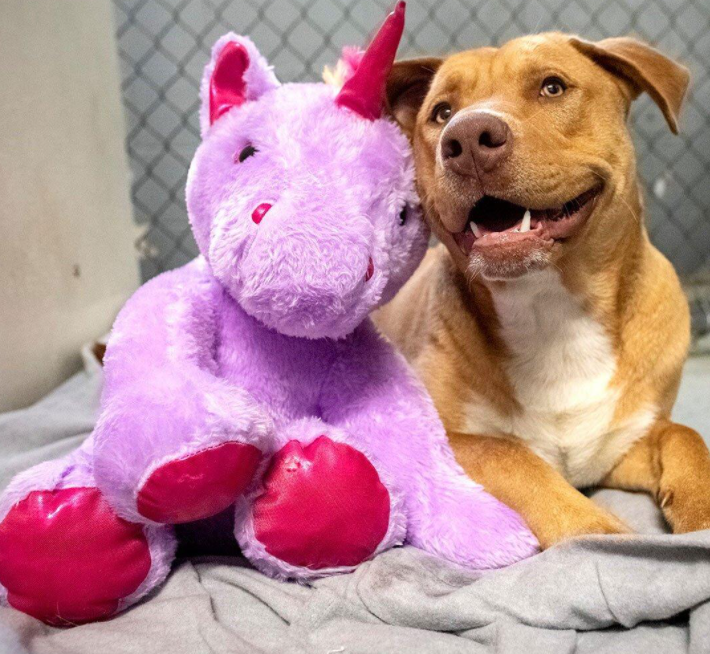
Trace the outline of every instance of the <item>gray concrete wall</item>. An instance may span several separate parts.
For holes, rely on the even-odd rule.
[[[0,411],[20,407],[33,402],[79,368],[79,345],[106,332],[122,303],[138,283],[127,161],[124,153],[124,120],[121,103],[112,9],[109,0],[1,0],[0,5]]]

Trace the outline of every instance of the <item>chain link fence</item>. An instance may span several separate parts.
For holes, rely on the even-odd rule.
[[[184,183],[189,162],[199,142],[198,95],[200,76],[213,42],[228,30],[250,35],[283,81],[319,80],[324,65],[336,62],[342,45],[364,44],[395,0],[114,0],[128,132],[127,143],[133,177],[132,195],[136,220],[144,228],[138,242],[144,279],[187,262],[197,251],[189,230],[184,203]],[[398,55],[441,54],[488,44],[499,44],[521,34],[552,30],[570,31],[591,39],[630,34],[645,39],[692,68],[692,89],[682,117],[681,137],[670,134],[659,112],[645,95],[633,110],[634,132],[647,199],[651,237],[694,289],[710,280],[710,0],[408,0],[406,34]]]

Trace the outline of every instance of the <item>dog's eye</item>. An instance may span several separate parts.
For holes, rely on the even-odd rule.
[[[407,206],[403,207],[399,215],[399,222],[402,227],[406,222],[407,216]]]
[[[559,77],[548,77],[543,81],[540,92],[540,95],[551,98],[563,95],[567,88],[564,82]]]
[[[451,117],[452,113],[452,109],[449,104],[444,102],[436,105],[432,113],[432,120],[438,124],[445,124]]]
[[[235,159],[240,163],[244,162],[248,158],[254,155],[258,151],[254,146],[250,144],[243,148]]]

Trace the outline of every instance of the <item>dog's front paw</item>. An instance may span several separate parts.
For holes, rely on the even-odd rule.
[[[618,518],[595,504],[586,498],[582,498],[583,501],[571,503],[555,507],[553,515],[542,525],[538,526],[536,535],[539,540],[542,549],[547,549],[552,546],[569,539],[589,535],[604,535],[629,534],[633,531]]]
[[[685,533],[710,529],[710,479],[701,484],[685,485],[682,489],[662,488],[658,496],[658,503],[674,533]]]

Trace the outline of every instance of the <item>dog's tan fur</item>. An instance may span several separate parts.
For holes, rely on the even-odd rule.
[[[686,301],[672,266],[650,243],[644,224],[634,153],[625,122],[630,103],[642,90],[654,97],[673,132],[688,79],[687,70],[633,39],[610,39],[595,44],[555,33],[520,38],[501,47],[466,51],[443,60],[431,58],[397,63],[387,87],[392,112],[412,140],[424,212],[441,244],[431,250],[412,279],[377,317],[378,325],[398,344],[420,373],[436,403],[459,461],[472,477],[524,516],[544,547],[578,534],[626,532],[627,528],[617,518],[590,501],[575,488],[595,485],[648,491],[657,498],[674,532],[710,528],[710,456],[698,433],[669,421],[689,343],[689,319]],[[434,107],[444,99],[454,111],[483,109],[507,120],[515,141],[510,159],[486,179],[471,180],[469,185],[523,206],[542,208],[561,205],[601,179],[605,185],[588,220],[574,235],[533,256],[513,250],[494,249],[481,256],[465,256],[451,235],[463,228],[472,197],[483,192],[442,173],[438,148],[442,126],[431,119]],[[570,85],[563,98],[545,98],[538,93],[542,80],[554,74]]]

